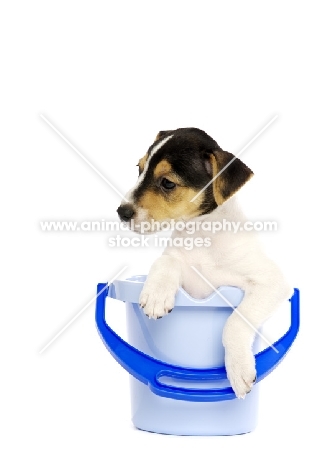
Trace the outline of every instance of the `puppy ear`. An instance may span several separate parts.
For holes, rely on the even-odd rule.
[[[173,131],[171,130],[167,131],[160,131],[157,135],[155,139],[155,141],[157,141],[162,138],[170,135]]]
[[[205,163],[208,172],[214,180],[213,183],[213,193],[217,205],[221,205],[236,192],[253,176],[253,172],[240,160],[230,153],[222,150],[215,150],[209,156]]]

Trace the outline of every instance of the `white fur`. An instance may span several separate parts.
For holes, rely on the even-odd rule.
[[[140,303],[148,317],[157,318],[161,317],[173,309],[175,296],[180,285],[191,295],[196,298],[204,298],[213,292],[210,286],[203,281],[191,268],[193,266],[216,288],[222,285],[230,285],[239,287],[246,292],[238,310],[257,330],[279,304],[291,296],[292,292],[279,269],[262,251],[255,233],[239,230],[235,233],[228,231],[219,231],[215,233],[203,231],[197,231],[191,235],[184,231],[174,231],[172,236],[199,237],[211,237],[211,247],[194,247],[191,251],[181,248],[167,247],[160,258],[156,260],[152,266],[140,297]],[[234,311],[226,322],[223,334],[223,342],[225,349],[225,361],[228,378],[238,398],[243,398],[250,391],[256,376],[255,365],[252,349],[255,331]],[[191,220],[221,221],[225,219],[234,222],[245,222],[246,220],[238,205],[235,195],[211,213]]]
[[[141,223],[149,219],[148,215],[149,213],[150,212],[146,209],[142,208],[137,208],[136,211],[135,220],[135,224],[134,224],[136,233],[137,232],[140,232],[139,227]]]

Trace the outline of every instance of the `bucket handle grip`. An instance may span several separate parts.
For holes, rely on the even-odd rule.
[[[179,387],[162,383],[159,379],[164,376],[190,381],[217,381],[227,379],[225,367],[210,368],[206,369],[187,368],[166,363],[145,354],[127,343],[110,328],[105,319],[105,306],[109,287],[109,283],[99,283],[97,287],[96,310],[96,322],[98,330],[104,344],[112,355],[122,367],[134,377],[149,387],[154,394],[164,397],[195,402],[207,402],[229,400],[236,398],[232,387],[218,388],[189,388]],[[255,355],[257,377],[256,384],[267,376],[283,359],[292,345],[297,335],[299,328],[299,290],[295,288],[294,293],[290,300],[291,306],[291,323],[287,332],[272,345],[277,351],[271,347],[267,348]]]

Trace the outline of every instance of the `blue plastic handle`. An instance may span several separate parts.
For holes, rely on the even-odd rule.
[[[186,368],[168,364],[149,356],[133,347],[118,336],[107,324],[105,318],[105,305],[109,287],[108,283],[99,283],[97,289],[96,314],[96,322],[99,333],[106,347],[120,365],[138,380],[149,386],[152,392],[163,397],[196,402],[211,402],[227,400],[236,398],[232,387],[206,389],[184,388],[161,383],[159,379],[164,376],[187,381],[215,381],[227,379],[225,367],[202,369]],[[296,338],[299,328],[299,290],[295,289],[291,300],[291,324],[289,330],[278,340],[273,345],[277,352],[271,347],[267,348],[255,355],[257,376],[256,383],[266,377],[283,359]]]

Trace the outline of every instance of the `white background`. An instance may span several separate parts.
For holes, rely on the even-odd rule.
[[[256,2],[158,1],[80,2],[55,0],[51,2],[2,2],[0,17],[1,69],[1,248],[2,287],[0,340],[1,352],[1,465],[5,467],[31,467],[170,466],[216,466],[293,464],[304,455],[305,461],[297,464],[307,466],[308,449],[302,419],[309,427],[310,399],[308,388],[310,307],[308,303],[310,252],[307,224],[309,220],[310,97],[309,48],[310,40],[307,2]],[[262,234],[263,242],[295,286],[302,290],[302,331],[286,360],[261,385],[260,421],[255,433],[236,437],[175,437],[146,433],[133,429],[130,420],[128,377],[108,353],[98,337],[94,322],[94,304],[90,305],[43,354],[38,353],[94,296],[97,283],[111,279],[125,265],[129,265],[122,277],[148,272],[151,262],[160,253],[141,249],[112,249],[107,246],[108,233],[45,233],[40,230],[39,220],[78,220],[115,219],[120,197],[39,117],[42,112],[123,194],[133,185],[137,176],[137,162],[145,153],[158,131],[186,126],[196,126],[206,131],[226,150],[236,153],[276,114],[280,117],[240,156],[257,175],[240,193],[241,202],[252,219],[273,219],[279,222],[278,233]],[[122,330],[123,313],[117,316]]]

